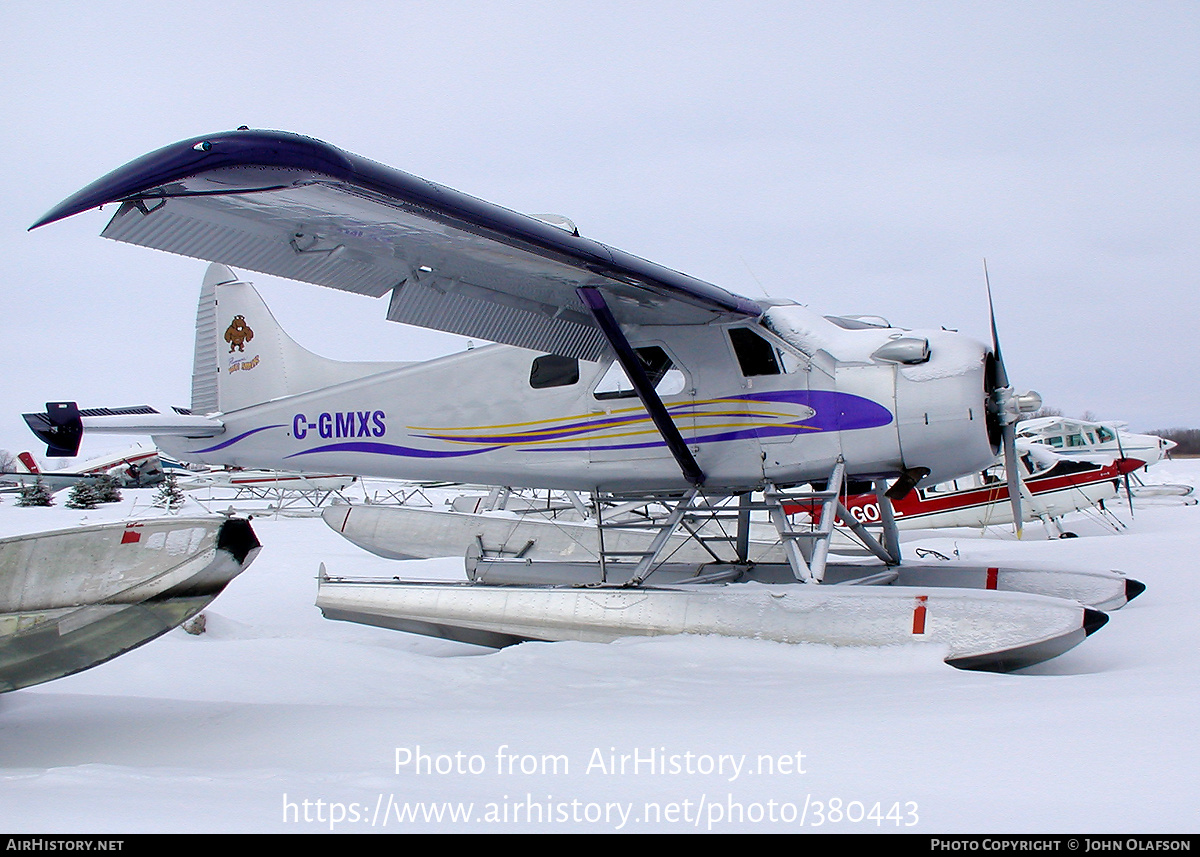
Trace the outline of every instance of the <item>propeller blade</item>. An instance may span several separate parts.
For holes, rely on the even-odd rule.
[[[1019,540],[1022,536],[1023,524],[1021,497],[1022,485],[1015,441],[1016,430],[1015,423],[1009,423],[1004,426],[1003,441],[1006,476],[1016,535]]]
[[[984,269],[996,372],[993,405],[1002,427],[1002,441],[1007,481],[1016,535],[1021,539],[1023,527],[1020,491],[1022,486],[1015,444],[1017,415],[1010,412],[1013,394],[1002,356],[987,265],[984,258]]]
[[[1123,477],[1131,519],[1135,518],[1132,500],[1132,495],[1129,472],[1124,472]],[[1120,430],[1115,427],[1113,429],[1116,436],[1120,458],[1123,462],[1125,456],[1120,436]]]
[[[998,387],[1010,387],[1009,381],[1003,360],[999,341],[989,277],[986,262],[984,258],[985,281],[987,292],[992,339],[993,353],[996,361],[997,373],[996,382]]]

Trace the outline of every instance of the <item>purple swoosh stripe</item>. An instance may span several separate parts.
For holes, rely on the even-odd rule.
[[[779,391],[749,394],[740,398],[761,401],[785,401],[809,406],[816,411],[815,418],[804,421],[820,430],[848,430],[877,427],[890,424],[894,418],[889,410],[875,401],[856,395],[834,391]]]
[[[829,391],[775,391],[747,394],[717,401],[735,402],[742,400],[799,404],[816,411],[814,417],[805,420],[809,431],[847,430],[876,427],[889,424],[893,417],[886,408],[871,400],[851,394]],[[419,435],[429,439],[470,443],[511,444],[539,440],[551,440],[580,435],[598,429],[605,429],[650,419],[644,412],[620,417],[610,416],[570,423],[532,433],[522,433],[503,435]],[[683,402],[668,409],[675,416],[705,416],[701,406]],[[740,434],[729,437],[707,436],[698,439],[730,439],[755,435]],[[780,425],[781,430],[773,433],[794,433],[796,429],[787,429]],[[618,448],[637,448],[645,445],[632,445]],[[745,417],[758,416],[753,414],[739,414]]]
[[[316,447],[286,456],[288,458],[323,452],[357,452],[419,458],[440,458],[459,457],[484,453],[500,448],[496,446],[479,449],[444,451],[425,450],[391,444],[368,442],[349,442],[332,444]]]
[[[646,422],[650,420],[648,413],[641,412],[623,416],[607,416],[570,423],[555,427],[508,435],[456,435],[426,434],[417,436],[436,440],[481,443],[517,443],[533,440],[549,440],[578,435],[597,429],[606,429],[637,422]],[[673,416],[682,417],[692,416],[701,417],[706,416],[705,407],[725,402],[736,402],[749,399],[768,401],[800,402],[793,393],[767,393],[726,398],[703,404],[684,403],[673,405],[667,409]],[[728,416],[752,418],[760,415],[752,413],[735,413]],[[801,396],[811,396],[806,392],[801,392]],[[834,393],[838,396],[849,395]]]
[[[235,437],[216,445],[203,449],[197,450],[198,453],[205,453],[220,450],[228,447],[250,436],[270,429],[284,427],[284,424],[278,424],[260,427],[243,433]]]
[[[811,419],[786,424],[742,429],[697,436],[687,439],[688,443],[706,443],[828,431],[864,429],[885,426],[894,421],[891,412],[874,401],[854,395],[832,391],[782,391],[746,395],[739,398],[763,401],[783,401],[810,406],[817,412]],[[543,451],[591,451],[652,448],[665,445],[661,440],[631,444],[593,445]]]

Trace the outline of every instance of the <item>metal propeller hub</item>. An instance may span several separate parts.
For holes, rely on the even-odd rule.
[[[1035,412],[1042,407],[1042,397],[1035,391],[1029,391],[1022,393],[1016,393],[1011,386],[993,388],[990,401],[990,406],[1001,426],[1015,425],[1025,414]]]

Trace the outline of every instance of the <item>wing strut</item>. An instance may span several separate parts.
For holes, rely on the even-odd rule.
[[[643,365],[625,336],[599,290],[595,287],[585,286],[576,290],[609,343],[616,353],[618,359],[634,387],[639,397],[680,467],[685,479],[695,487],[703,484],[705,476],[646,374]]]

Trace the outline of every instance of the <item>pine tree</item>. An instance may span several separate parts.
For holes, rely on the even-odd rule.
[[[183,492],[179,487],[174,473],[168,473],[159,488],[155,496],[154,505],[165,508],[171,512],[183,505],[185,498]]]
[[[90,480],[79,480],[72,486],[65,507],[73,509],[83,509],[88,510],[97,508],[100,502],[98,493]]]
[[[100,503],[106,503],[119,502],[123,500],[118,481],[115,477],[106,474],[96,478],[94,486]]]
[[[22,507],[43,506],[54,506],[52,494],[41,479],[37,479],[34,484],[22,486],[17,504]]]

